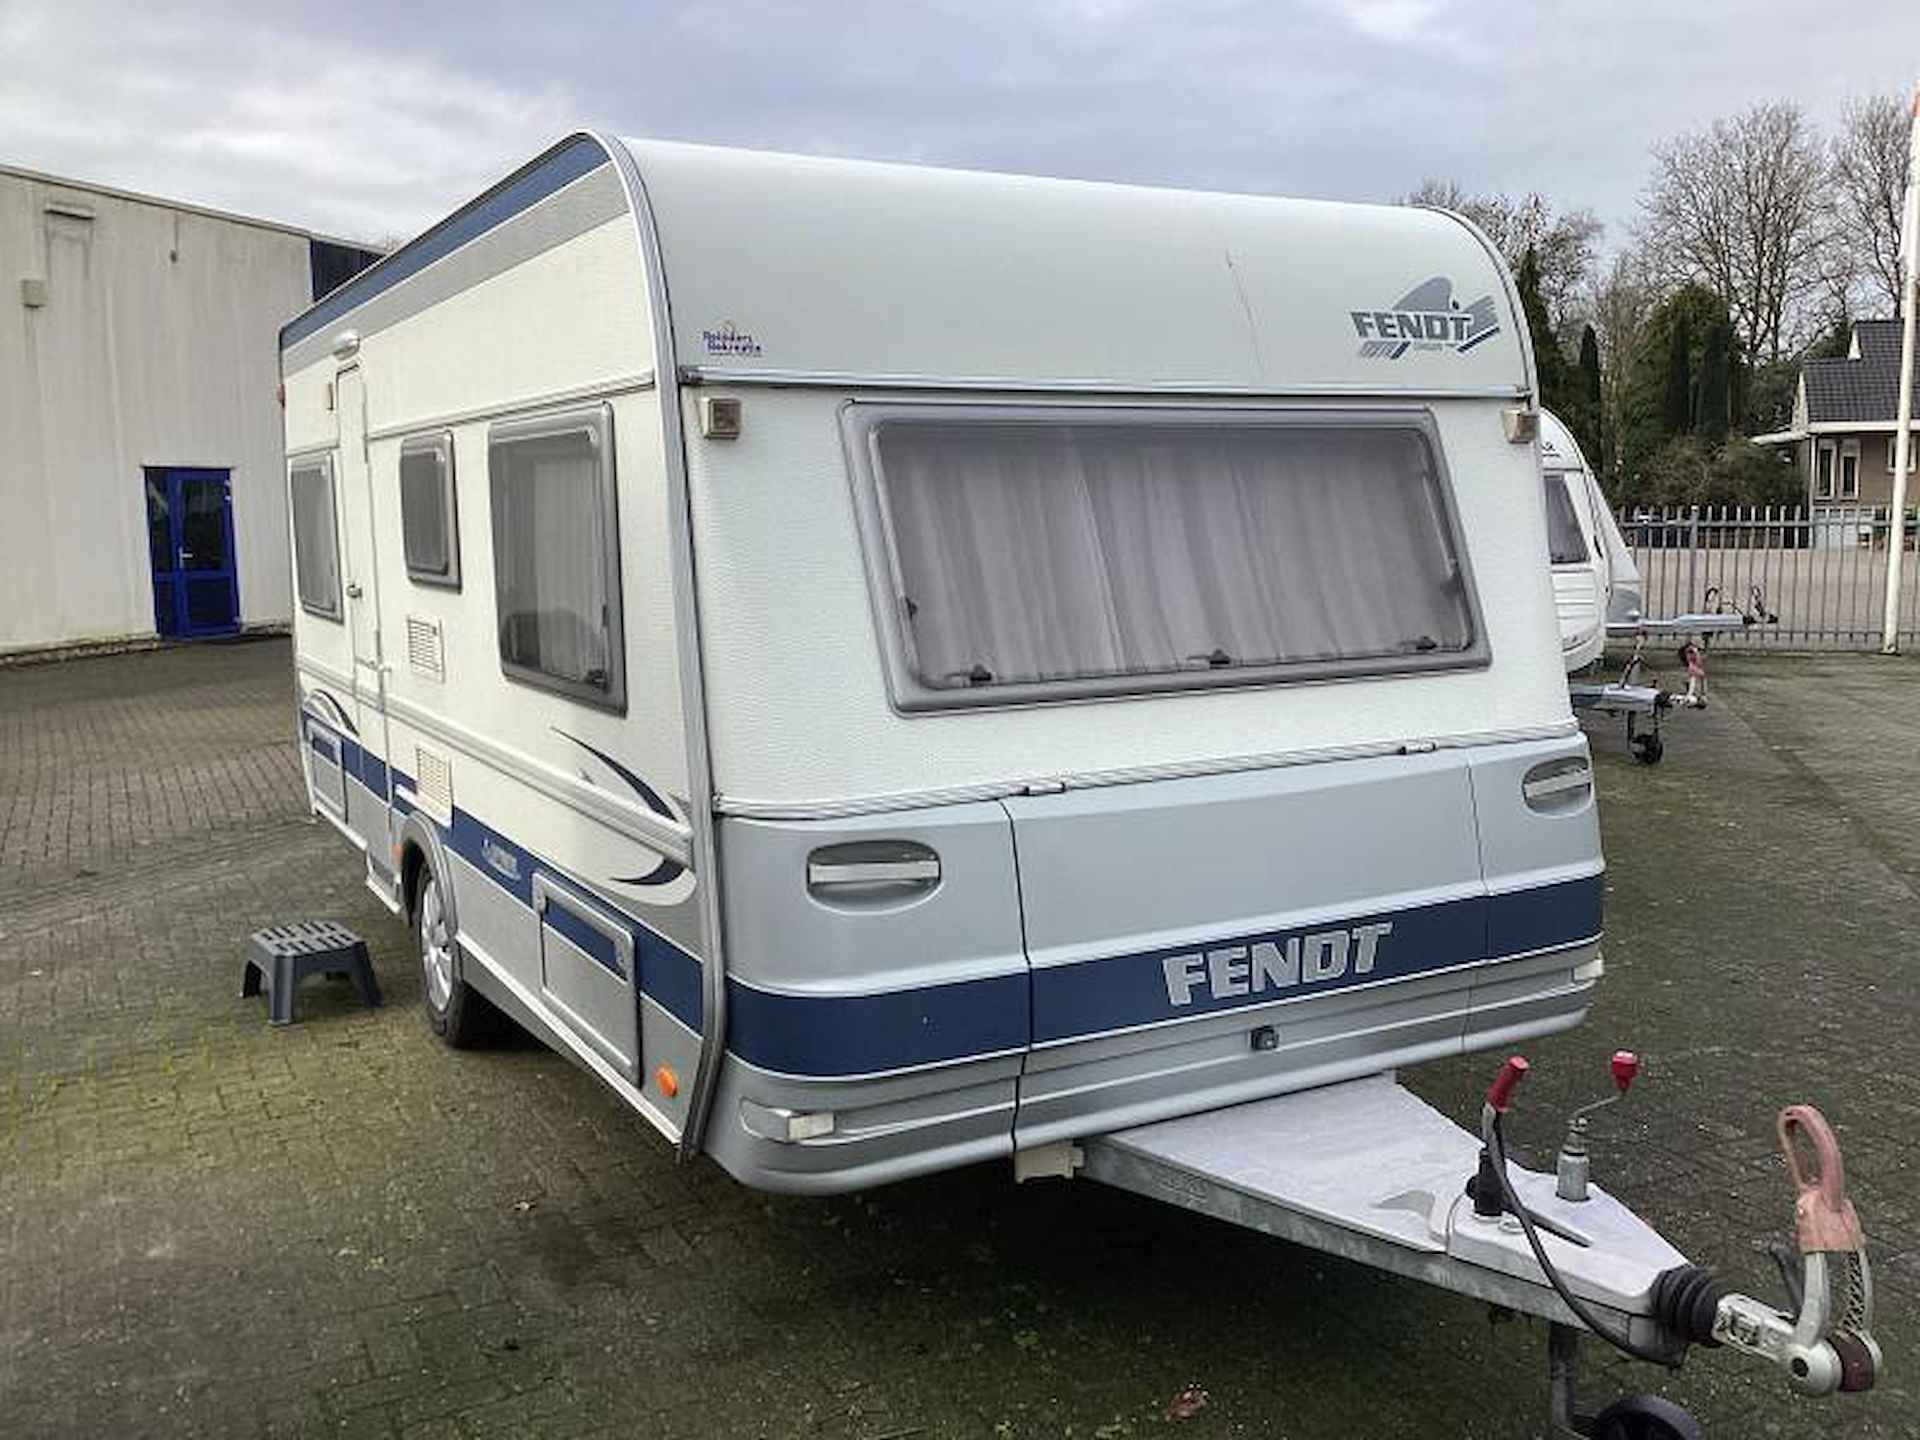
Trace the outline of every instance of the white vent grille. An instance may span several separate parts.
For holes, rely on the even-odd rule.
[[[445,677],[441,627],[438,621],[410,615],[406,619],[407,649],[410,668],[416,673],[432,680],[444,682]]]
[[[451,775],[449,762],[443,755],[416,745],[415,776],[418,796],[422,806],[442,819],[444,823],[451,823],[452,803]]]

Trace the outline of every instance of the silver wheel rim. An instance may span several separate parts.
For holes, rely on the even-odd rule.
[[[444,1011],[449,1003],[454,978],[452,944],[436,877],[428,876],[421,897],[420,948],[429,1005],[436,1011]]]

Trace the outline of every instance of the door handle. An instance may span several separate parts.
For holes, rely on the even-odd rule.
[[[826,905],[863,907],[892,904],[929,891],[941,882],[941,859],[931,847],[915,841],[896,839],[845,842],[818,847],[807,856],[806,881],[808,892]]]
[[[844,885],[923,884],[939,880],[941,872],[939,861],[935,859],[911,859],[894,861],[836,862],[811,861],[808,866],[808,884],[813,887]]]
[[[349,581],[345,588],[346,597],[357,600],[363,596],[363,589],[357,581]]]

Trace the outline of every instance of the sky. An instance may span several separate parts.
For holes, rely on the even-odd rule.
[[[575,4],[431,0],[97,4],[87,0],[0,0],[0,161],[378,242],[410,237],[575,127],[752,147],[1189,187],[1356,200],[1392,200],[1428,177],[1457,179],[1474,192],[1540,190],[1561,207],[1588,206],[1607,224],[1607,248],[1627,240],[1653,144],[1764,99],[1791,98],[1829,126],[1850,94],[1908,91],[1920,73],[1920,0],[1650,3],[1632,0],[963,0]]]

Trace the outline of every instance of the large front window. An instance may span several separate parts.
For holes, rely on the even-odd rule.
[[[1149,411],[854,406],[849,424],[870,490],[869,545],[885,555],[875,569],[896,652],[895,699],[907,708],[1431,668],[1482,660],[1471,596],[1432,436],[1421,418],[1399,414]]]

